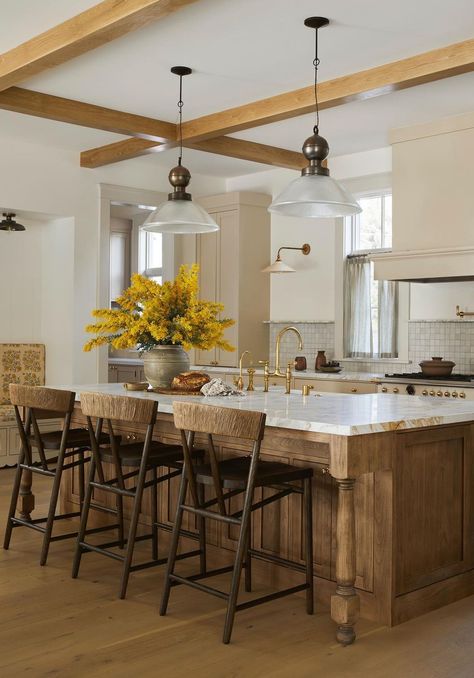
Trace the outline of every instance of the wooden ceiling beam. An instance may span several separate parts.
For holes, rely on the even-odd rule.
[[[0,93],[0,109],[11,111],[33,116],[131,136],[158,142],[176,139],[177,129],[175,124],[99,106],[16,87],[12,87]]]
[[[376,97],[395,91],[469,72],[474,71],[474,40],[472,39],[388,64],[320,83],[318,87],[318,98],[322,110],[352,101]],[[199,118],[183,123],[183,135],[186,145],[191,146],[197,142],[220,139],[216,147],[230,149],[226,134],[305,114],[314,111],[314,90],[311,86]],[[132,139],[87,151],[81,155],[83,166],[94,167],[136,157],[154,151],[165,150],[171,146],[167,144],[162,148]]]
[[[260,163],[274,166],[300,170],[305,164],[303,154],[288,150],[229,137],[223,137],[199,142],[186,142],[185,146],[197,150]],[[165,144],[157,145],[156,143],[136,138],[132,138],[85,151],[81,153],[81,167],[95,168],[120,161],[166,150],[177,144]]]
[[[85,11],[0,55],[0,90],[10,87],[45,70],[56,66],[158,20],[197,1],[194,0],[105,0]]]
[[[474,38],[465,41],[335,79],[322,82],[318,85],[318,97],[320,109],[326,109],[353,101],[358,101],[473,71],[474,67]],[[224,135],[298,116],[312,112],[314,108],[314,87],[310,86],[264,99],[188,121],[183,124],[183,138],[196,141]]]

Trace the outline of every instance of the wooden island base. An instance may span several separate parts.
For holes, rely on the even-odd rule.
[[[474,593],[474,549],[472,437],[474,426],[466,423],[352,436],[340,436],[267,426],[261,457],[314,468],[313,503],[315,588],[317,599],[331,605],[331,615],[337,626],[337,641],[348,645],[355,640],[355,626],[359,615],[390,627]],[[302,560],[302,508],[300,495],[293,495],[286,500],[264,508],[253,515],[253,547],[294,560]],[[178,485],[174,479],[161,486],[159,520],[172,525]],[[223,549],[234,549],[237,541],[232,526],[219,529],[209,524],[208,542]],[[171,443],[179,439],[170,414],[159,413],[155,438]],[[65,479],[62,500],[67,505],[78,505],[77,480],[69,474]],[[267,578],[272,585],[290,585],[296,575],[274,565]],[[221,457],[249,452],[222,438],[215,438]],[[141,440],[143,435],[141,426],[124,425],[116,426],[127,440]],[[29,513],[33,504],[28,488],[23,488],[23,511]],[[84,418],[77,403],[73,424],[85,425]],[[150,514],[147,496],[143,510],[144,521]],[[230,499],[232,511],[239,509],[239,498]],[[185,529],[196,530],[189,518]],[[205,448],[205,441],[198,438],[197,443]]]

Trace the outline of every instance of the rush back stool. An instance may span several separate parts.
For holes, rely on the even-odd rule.
[[[152,440],[159,402],[137,397],[117,396],[95,393],[82,393],[80,397],[82,413],[86,416],[91,442],[92,458],[72,571],[73,579],[78,576],[83,553],[94,552],[122,562],[122,572],[119,597],[125,599],[130,572],[167,563],[167,557],[158,558],[158,528],[169,530],[169,526],[158,521],[157,508],[157,486],[181,475],[183,464],[183,453],[181,445],[171,445]],[[94,488],[116,496],[119,521],[119,531],[117,540],[97,545],[85,540],[88,519]],[[114,432],[112,421],[146,425],[145,441],[123,445]],[[138,523],[141,510],[143,494],[146,488],[151,488],[151,532],[137,536]],[[199,540],[199,548],[179,555],[179,559],[194,556],[200,556],[201,571],[205,572],[205,533],[203,521],[198,520],[199,534],[183,531],[186,536]],[[152,557],[149,561],[132,564],[135,542],[148,539],[152,540]],[[123,499],[129,497],[132,501],[132,506],[128,534],[125,539],[123,523]],[[111,443],[103,446],[99,442],[104,422],[107,424]],[[157,470],[164,466],[169,472],[159,476]],[[123,555],[114,551],[115,546],[126,550]],[[202,460],[202,452],[195,452]],[[152,478],[146,481],[148,471]],[[93,418],[97,422],[94,429]],[[131,469],[126,473],[125,468]]]
[[[81,505],[84,497],[84,466],[90,460],[83,454],[90,449],[90,440],[88,431],[82,428],[71,428],[71,419],[76,394],[70,391],[15,384],[10,384],[10,397],[14,410],[21,443],[21,449],[14,481],[4,540],[4,550],[9,548],[13,529],[21,526],[29,528],[44,534],[39,564],[46,565],[50,544],[54,541],[77,537],[77,531],[55,535],[52,534],[55,521],[80,516],[80,511],[56,515],[57,505],[63,471],[79,467],[79,489]],[[16,515],[18,499],[22,477],[25,471],[51,478],[53,483],[47,516],[28,520]],[[63,418],[62,429],[45,433],[40,431],[39,420],[50,418]],[[39,460],[33,460],[33,449],[37,453]],[[22,419],[20,408],[24,408],[26,417]],[[102,442],[108,441],[108,436],[102,435]]]
[[[181,482],[160,611],[161,616],[167,612],[171,586],[184,584],[228,601],[223,637],[223,642],[227,644],[230,640],[236,612],[306,589],[306,610],[308,614],[313,614],[312,502],[311,487],[312,469],[295,467],[284,463],[263,461],[259,459],[261,443],[264,435],[266,415],[262,413],[187,402],[173,402],[174,424],[181,432],[185,464]],[[186,577],[176,574],[175,567],[181,524],[185,512],[240,528],[237,548],[233,565]],[[305,565],[252,549],[249,540],[251,516],[252,512],[294,493],[303,495],[304,517]],[[246,570],[246,590],[251,589],[250,570],[252,556],[305,573],[305,583],[241,603],[237,602],[242,569]],[[251,444],[251,456],[230,458],[223,461],[218,461],[213,441],[213,434],[233,438],[240,443],[244,440]],[[209,465],[200,463],[192,454],[195,433],[208,434]],[[229,594],[201,583],[200,579],[215,576],[226,572],[233,572]],[[244,495],[243,509],[229,514],[226,507],[226,499],[240,493]],[[270,488],[276,491],[273,495],[254,502],[254,491],[255,487]],[[213,486],[215,498],[204,502],[199,485]],[[189,488],[190,502],[185,501]],[[218,511],[211,511],[211,507],[217,505]]]

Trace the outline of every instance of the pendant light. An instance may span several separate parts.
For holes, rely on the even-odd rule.
[[[4,211],[3,216],[4,217],[0,223],[0,231],[17,232],[24,231],[26,230],[24,226],[16,222],[13,218],[17,215],[15,213],[5,212]]]
[[[329,19],[322,17],[310,17],[304,21],[304,25],[315,30],[314,86],[316,121],[313,130],[313,135],[307,138],[303,145],[302,151],[309,163],[301,172],[301,177],[294,180],[276,197],[268,208],[270,212],[287,216],[320,218],[343,217],[358,213],[362,211],[360,206],[350,192],[338,182],[329,176],[329,170],[321,165],[329,154],[329,145],[325,138],[319,135],[319,113],[317,85],[318,67],[320,62],[318,56],[318,29],[329,24]]]
[[[191,172],[182,165],[182,154],[183,150],[182,139],[182,77],[192,73],[192,68],[181,66],[176,66],[171,68],[172,73],[179,76],[179,99],[178,103],[179,117],[179,141],[180,151],[178,163],[169,173],[169,181],[173,188],[173,192],[168,194],[168,200],[160,205],[151,213],[142,226],[142,230],[146,231],[177,234],[210,232],[219,230],[219,226],[204,209],[192,201],[192,195],[185,190],[191,179]]]

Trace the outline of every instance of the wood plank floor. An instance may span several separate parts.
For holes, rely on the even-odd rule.
[[[0,677],[5,678],[28,676],[34,678],[59,676],[63,678],[112,676],[119,678],[158,676],[162,678],[231,678],[235,677],[258,678],[269,676],[277,678],[347,678],[471,678],[474,674],[474,596],[392,629],[382,628],[363,621],[358,624],[358,639],[354,647],[342,648],[335,643],[333,626],[328,611],[319,609],[313,617],[305,615],[303,599],[294,596],[238,613],[232,643],[226,647],[220,641],[224,617],[224,602],[188,588],[178,587],[172,593],[168,617],[160,618],[157,612],[163,567],[132,574],[128,597],[124,602],[116,598],[119,580],[119,564],[94,554],[85,556],[78,581],[70,578],[72,541],[58,542],[52,545],[48,565],[42,569],[38,564],[41,536],[20,527],[14,533],[10,551],[0,551]],[[2,537],[13,472],[2,469],[0,473],[0,530]],[[35,485],[37,504],[36,516],[43,514],[49,483],[40,479]],[[226,577],[221,577],[220,587],[226,585]],[[183,572],[191,565],[182,563]]]

